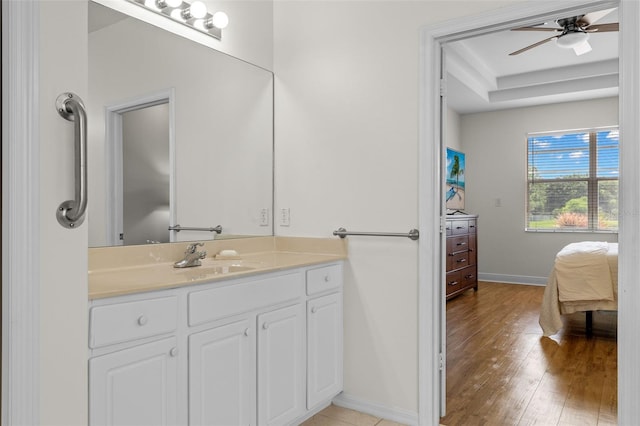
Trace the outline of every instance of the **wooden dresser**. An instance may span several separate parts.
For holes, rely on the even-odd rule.
[[[449,299],[471,288],[478,289],[477,272],[477,215],[452,215],[447,217],[446,224],[446,280],[445,284],[446,290],[446,298]]]

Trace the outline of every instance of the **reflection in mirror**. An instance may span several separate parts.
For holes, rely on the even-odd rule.
[[[90,1],[89,6],[89,94],[87,103],[89,132],[89,246],[98,246],[272,235],[273,177],[273,76],[270,72]],[[164,107],[162,123],[146,124],[140,120],[148,106],[160,104]],[[210,228],[221,225],[222,233],[191,231],[168,231],[169,226],[178,225],[185,227]],[[138,130],[128,133],[129,125],[146,130],[141,134]],[[159,231],[147,230],[155,220]],[[264,210],[270,213],[265,222]],[[141,188],[142,183],[155,186]]]
[[[122,232],[120,239],[124,245],[170,242],[166,224],[170,222],[170,191],[169,180],[170,176],[169,155],[169,103],[162,103],[122,113],[122,199]]]

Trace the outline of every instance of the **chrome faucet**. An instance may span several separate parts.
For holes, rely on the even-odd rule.
[[[204,251],[200,252],[196,251],[197,246],[204,246],[204,243],[193,243],[189,244],[186,250],[184,259],[174,263],[174,268],[183,268],[199,266],[202,264],[200,260],[205,258],[208,252]]]

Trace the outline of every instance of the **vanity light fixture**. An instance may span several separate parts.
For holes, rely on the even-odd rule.
[[[223,34],[221,30],[227,26],[229,21],[228,17],[225,13],[220,11],[213,14],[209,13],[205,4],[199,0],[194,1],[191,3],[181,0],[127,0],[146,9],[204,33],[220,41]]]

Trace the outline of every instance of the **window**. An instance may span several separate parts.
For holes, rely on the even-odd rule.
[[[534,231],[617,231],[618,225],[619,132],[617,127],[611,128],[580,131],[529,134],[527,138],[528,150],[528,190],[526,212],[526,230]]]

